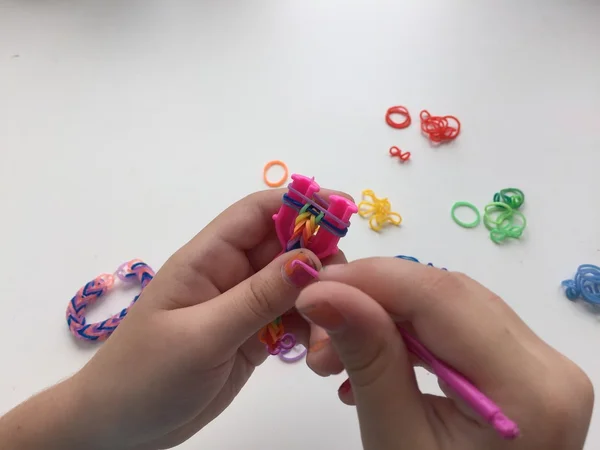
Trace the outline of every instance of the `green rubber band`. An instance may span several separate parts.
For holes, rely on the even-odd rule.
[[[310,205],[311,204],[307,203],[300,209],[299,214],[302,214],[306,212],[310,206]]]
[[[495,194],[493,198],[494,202],[502,202],[508,204],[511,208],[515,209],[519,209],[523,204],[525,200],[525,196],[523,192],[519,189],[515,188],[506,188]],[[507,195],[511,193],[513,195]]]
[[[500,226],[504,221],[509,220],[513,213],[513,210],[508,204],[501,202],[492,202],[485,206],[484,211],[484,224],[489,230],[491,225]],[[496,217],[492,217],[492,213],[499,213]]]
[[[513,210],[506,204],[500,203],[505,206],[500,207],[496,202],[486,206],[483,220],[486,227],[490,232],[490,238],[494,243],[499,244],[508,237],[516,239],[520,238],[527,224],[525,216],[519,211]],[[490,216],[491,213],[500,211],[503,209],[505,210],[493,219]],[[519,225],[514,225],[515,218],[519,218],[521,222]]]
[[[511,226],[513,221],[513,211],[506,211],[501,213],[494,219],[490,218],[490,216],[484,214],[483,219],[484,226],[489,230],[496,229],[505,229]]]
[[[481,221],[481,217],[479,212],[477,208],[473,204],[466,202],[456,202],[451,209],[451,216],[454,222],[458,225],[464,228],[473,228],[479,225]],[[462,222],[456,217],[455,212],[458,207],[466,207],[472,210],[476,214],[476,218],[473,222],[469,223]]]

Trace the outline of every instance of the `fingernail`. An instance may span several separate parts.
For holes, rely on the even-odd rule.
[[[299,309],[299,312],[310,321],[330,332],[340,331],[346,324],[345,318],[341,314],[340,312],[327,302],[322,302],[318,304]]]
[[[314,277],[311,275],[299,265],[293,265],[294,261],[299,261],[313,268],[318,270],[316,265],[306,253],[300,252],[286,262],[282,269],[282,274],[285,280],[296,287],[304,287],[314,280]]]
[[[351,384],[349,379],[348,379],[342,383],[339,388],[338,391],[339,394],[345,394],[351,391]]]
[[[329,338],[325,338],[316,342],[311,346],[310,347],[308,351],[311,353],[315,353],[320,351],[321,350],[326,347],[330,340]]]

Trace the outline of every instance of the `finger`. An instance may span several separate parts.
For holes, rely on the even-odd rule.
[[[204,305],[199,305],[197,311],[190,311],[190,317],[196,313],[210,318],[213,322],[212,328],[216,330],[215,340],[219,342],[219,348],[230,350],[236,349],[262,328],[293,307],[297,297],[303,287],[315,280],[300,267],[292,264],[296,260],[302,261],[317,270],[321,268],[320,261],[313,253],[305,249],[289,252],[277,258],[263,269],[217,298]]]
[[[305,288],[296,302],[297,309],[310,321],[326,329],[336,350],[348,373],[357,407],[364,449],[420,448],[432,448],[427,418],[406,349],[394,323],[386,311],[374,300],[356,288],[339,283],[322,282]]]
[[[328,334],[324,329],[310,322],[310,336],[307,349],[308,349],[306,361],[308,366],[312,371],[321,376],[326,377],[334,374],[338,374],[343,371],[343,365],[331,343]],[[338,264],[346,264],[347,260],[343,251],[339,250],[338,252],[322,261],[323,266]]]
[[[246,252],[249,260],[254,270],[257,271],[261,269],[265,266],[282,251],[282,245],[278,238],[271,220],[271,232],[265,236],[265,237],[258,246],[253,247]],[[343,252],[339,251],[337,253],[327,258],[326,257],[322,264],[334,264],[345,263],[347,262]],[[324,190],[323,197],[328,199],[330,195],[339,195],[348,198],[353,201],[352,197],[345,193],[328,190]],[[281,206],[280,200],[277,207]],[[276,211],[271,212],[271,217]]]
[[[340,386],[338,389],[338,396],[343,403],[350,406],[355,406],[356,404],[353,393],[351,384],[350,379],[346,379]]]
[[[282,206],[282,196],[285,190],[271,190],[252,194],[231,206],[221,214],[169,259],[157,274],[150,290],[154,295],[145,294],[144,303],[150,302],[149,298],[154,299],[153,304],[162,309],[177,309],[195,305],[211,299],[247,278],[266,265],[281,252],[281,245],[274,232],[273,215]],[[326,198],[333,194],[350,197],[344,193],[323,189],[321,194]],[[215,267],[227,267],[231,270],[215,270]],[[168,280],[177,280],[179,283],[169,283]]]
[[[283,322],[286,333],[292,333],[295,337],[297,343],[302,345],[307,348],[307,364],[317,373],[327,376],[343,371],[343,366],[329,343],[329,339],[325,331],[309,323],[297,313],[296,309],[292,308],[284,313],[282,317]],[[261,364],[266,358],[263,344],[254,336],[244,343],[241,349],[249,360],[255,365]],[[338,250],[338,252],[322,261],[322,263],[333,264],[347,263],[347,261],[343,252]],[[321,338],[322,342],[316,342]],[[326,351],[318,353],[323,349]]]
[[[310,339],[306,361],[309,368],[318,375],[325,377],[343,372],[344,366],[337,354],[326,331],[318,325],[311,323],[310,328]]]
[[[321,273],[321,280],[334,280],[354,286],[374,298],[398,321],[410,321],[422,341],[434,354],[466,375],[480,387],[502,389],[521,384],[524,377],[538,377],[540,373],[532,373],[530,359],[539,359],[548,349],[524,324],[506,304],[484,287],[464,276],[393,258],[374,258],[357,261],[346,265],[329,267]]]
[[[277,189],[258,192],[250,195],[226,209],[189,243],[191,247],[207,243],[207,235],[210,242],[216,238],[228,243],[232,247],[239,250],[250,250],[256,247],[273,229],[273,215],[278,211],[282,204],[282,195],[288,191],[284,189]],[[327,199],[331,195],[339,195],[352,199],[348,194],[327,189],[323,189],[318,193]]]

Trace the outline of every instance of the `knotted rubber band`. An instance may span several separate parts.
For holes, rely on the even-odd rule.
[[[411,153],[409,152],[404,152],[396,146],[392,146],[389,150],[389,154],[394,157],[398,157],[402,163],[410,159]]]
[[[372,230],[378,232],[385,226],[388,224],[399,226],[402,221],[402,217],[398,213],[391,211],[391,204],[387,198],[377,198],[373,191],[367,189],[362,192],[363,199],[358,205],[358,213],[360,217],[369,218],[369,225]],[[363,200],[368,197],[372,200],[370,201]]]
[[[81,288],[70,301],[66,313],[67,324],[72,334],[77,338],[92,341],[102,341],[107,339],[114,331],[127,314],[130,308],[139,298],[141,293],[153,278],[155,274],[150,267],[139,259],[135,259],[120,266],[114,274],[101,274]],[[87,324],[85,315],[87,307],[96,302],[114,287],[115,276],[123,281],[137,280],[141,286],[140,294],[136,295],[130,305],[102,322]]]

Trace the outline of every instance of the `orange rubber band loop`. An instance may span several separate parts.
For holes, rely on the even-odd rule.
[[[265,166],[263,170],[263,179],[266,185],[270,187],[279,187],[283,185],[286,181],[288,177],[288,169],[287,165],[283,162],[279,160],[275,160],[268,162]],[[272,182],[268,180],[267,175],[268,170],[274,166],[281,166],[284,170],[284,174],[282,178],[276,182]]]
[[[389,126],[394,128],[399,129],[407,128],[411,123],[411,118],[409,113],[406,107],[402,106],[392,106],[387,110],[385,118],[386,122]],[[391,114],[398,114],[406,118],[404,121],[400,123],[394,122],[391,118]]]

